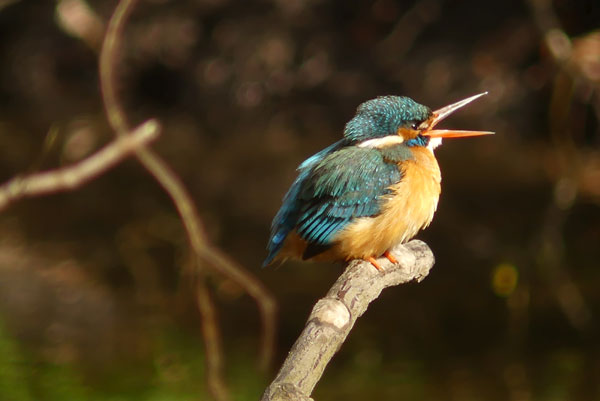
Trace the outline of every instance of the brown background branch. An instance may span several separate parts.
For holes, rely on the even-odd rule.
[[[21,198],[35,196],[72,189],[77,187],[97,177],[114,166],[141,146],[144,146],[159,135],[159,123],[155,120],[149,120],[141,125],[126,136],[118,138],[94,154],[79,162],[65,167],[24,176],[17,176],[0,186],[0,211],[13,202]]]
[[[364,313],[371,302],[376,299],[385,288],[413,281],[419,282],[427,276],[434,263],[434,257],[429,247],[422,241],[414,240],[405,245],[399,245],[393,251],[399,263],[392,265],[384,259],[380,262],[385,267],[383,272],[378,271],[368,262],[357,260],[351,262],[326,295],[316,303],[300,336],[292,348],[276,378],[270,385],[263,396],[262,401],[309,400],[312,392],[334,354],[338,351],[353,327],[357,319]]]
[[[207,267],[232,280],[254,299],[257,304],[262,322],[263,336],[259,360],[261,366],[265,368],[271,358],[275,334],[275,301],[267,290],[255,277],[240,266],[232,262],[219,250],[211,245],[192,198],[183,183],[167,162],[151,149],[146,146],[135,150],[137,159],[168,195],[172,200],[180,216],[192,249],[196,255],[194,266],[198,269]],[[110,18],[100,54],[99,64],[100,84],[107,118],[117,137],[127,136],[128,128],[127,116],[118,99],[115,86],[115,68],[123,30],[126,22],[135,7],[136,0],[120,0]],[[196,300],[202,323],[202,330],[206,353],[206,378],[211,395],[218,401],[226,401],[230,398],[223,374],[223,352],[221,343],[219,326],[210,293],[205,284],[206,276],[202,270],[195,275],[197,295]]]

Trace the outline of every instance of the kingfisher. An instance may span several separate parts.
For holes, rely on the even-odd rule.
[[[264,267],[275,261],[290,258],[323,261],[347,261],[358,258],[368,261],[379,270],[383,270],[377,258],[384,256],[393,263],[398,263],[390,251],[395,245],[407,242],[431,222],[437,207],[441,188],[441,172],[433,152],[445,138],[469,137],[492,134],[494,132],[439,129],[434,129],[438,123],[462,107],[488,93],[484,92],[464,99],[434,111],[406,96],[381,96],[358,105],[355,116],[345,125],[342,139],[313,155],[300,164],[297,177],[284,197],[282,205],[272,222]]]

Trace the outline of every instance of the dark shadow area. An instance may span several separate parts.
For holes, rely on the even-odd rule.
[[[169,162],[191,193],[212,241],[263,281],[279,300],[279,334],[274,367],[278,367],[302,328],[312,306],[341,273],[341,265],[292,262],[260,270],[271,222],[300,162],[340,138],[344,125],[362,101],[384,94],[406,95],[434,109],[485,90],[491,93],[441,124],[448,128],[496,131],[496,136],[444,142],[436,152],[443,176],[440,204],[431,226],[417,236],[431,246],[437,262],[426,281],[385,291],[360,320],[314,392],[315,400],[600,400],[600,68],[600,3],[596,0],[514,1],[436,0],[402,1],[250,0],[140,1],[125,29],[117,88],[133,125],[155,116],[165,127],[152,148]],[[200,320],[181,268],[190,256],[185,233],[170,200],[135,160],[128,160],[79,190],[17,202],[0,213],[0,400],[206,400]],[[48,1],[0,0],[0,180],[4,182],[15,175],[63,166],[81,160],[114,138],[104,116],[98,82],[97,56],[104,29],[116,2],[71,0]],[[260,324],[255,304],[232,282],[211,276],[222,330],[230,389],[235,400],[257,400],[274,373],[260,372],[256,366]],[[547,18],[563,31],[547,29]]]

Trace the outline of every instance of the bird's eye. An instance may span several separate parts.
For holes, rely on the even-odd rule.
[[[415,121],[412,121],[410,125],[410,126],[413,130],[417,130],[419,126],[419,122]]]

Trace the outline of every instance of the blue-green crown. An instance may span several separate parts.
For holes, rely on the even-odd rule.
[[[358,142],[366,140],[395,134],[400,127],[409,127],[414,124],[422,122],[431,116],[432,111],[427,107],[416,102],[410,98],[401,96],[383,96],[362,103],[357,109],[356,115],[346,124],[344,131],[344,137],[353,142]]]

